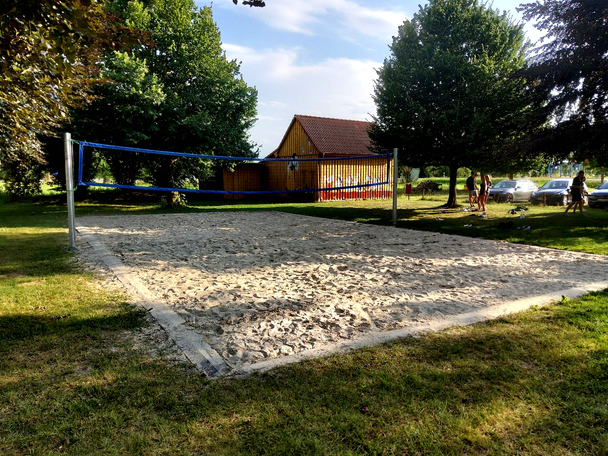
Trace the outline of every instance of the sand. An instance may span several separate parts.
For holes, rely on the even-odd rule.
[[[79,231],[95,238],[134,277],[142,283],[153,297],[180,315],[187,326],[222,358],[230,370],[240,370],[263,362],[310,352],[376,334],[453,319],[458,315],[505,303],[602,282],[608,278],[608,257],[478,239],[311,217],[278,212],[216,212],[191,214],[97,216],[78,218]]]

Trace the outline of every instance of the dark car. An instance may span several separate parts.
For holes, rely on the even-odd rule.
[[[520,179],[518,180],[503,180],[497,183],[490,189],[489,196],[496,202],[524,202],[529,201],[531,194],[538,189],[537,185],[529,179]]]
[[[594,191],[588,195],[588,203],[590,207],[595,208],[604,207],[608,206],[608,180],[598,187],[596,187]]]
[[[573,179],[569,178],[561,178],[557,179],[553,179],[547,182],[535,192],[532,194],[531,199],[532,204],[562,205],[564,206],[569,204],[572,200],[571,189]],[[587,201],[587,187],[585,183],[584,186],[583,199],[586,204]]]

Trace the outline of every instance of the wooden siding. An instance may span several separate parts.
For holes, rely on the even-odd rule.
[[[390,159],[390,170],[387,177],[387,157],[358,158],[324,161],[303,161],[293,162],[287,161],[295,155],[297,159],[317,159],[323,157],[315,146],[298,120],[294,118],[279,148],[272,154],[272,158],[287,159],[280,162],[266,162],[262,164],[242,164],[237,166],[233,172],[224,169],[224,189],[230,191],[250,191],[265,190],[274,191],[320,189],[327,189],[316,192],[284,193],[273,194],[270,198],[286,198],[311,201],[388,198],[392,198],[392,189],[393,163]],[[337,187],[344,187],[388,181],[392,184],[380,184],[362,188],[333,190]],[[226,199],[242,199],[247,195],[225,195]]]
[[[297,167],[287,161],[285,162],[270,162],[266,164],[268,171],[268,190],[278,191],[283,190],[294,190],[312,188],[316,187],[318,180],[318,162],[297,162]],[[298,121],[294,120],[291,125],[281,146],[276,152],[275,158],[280,158],[285,159],[292,158],[295,153],[297,159],[319,158],[320,154]]]
[[[262,190],[262,184],[265,173],[264,165],[252,164],[240,164],[235,167],[233,171],[227,169],[223,169],[224,191],[258,191]],[[232,195],[228,194],[223,196],[226,199],[244,199],[247,195],[242,194]]]
[[[324,188],[328,189],[318,193],[316,200],[320,201],[333,200],[360,199],[371,199],[392,198],[393,159],[391,159],[387,177],[387,157],[379,157],[371,158],[347,160],[340,160],[328,162],[321,162],[319,169],[319,177],[318,188]],[[355,189],[329,190],[336,187],[345,187],[383,182],[388,181],[392,183]]]

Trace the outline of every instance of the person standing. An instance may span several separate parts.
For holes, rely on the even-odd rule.
[[[480,178],[479,190],[479,194],[477,198],[478,210],[481,211],[485,212],[485,208],[484,199],[486,188],[486,184],[485,175],[481,175]]]
[[[564,215],[567,215],[570,208],[573,208],[573,213],[576,213],[576,208],[578,205],[581,215],[586,215],[583,211],[583,206],[584,202],[583,198],[584,188],[584,183],[586,179],[584,175],[584,171],[580,170],[578,174],[573,180],[571,188],[571,192],[572,200],[565,210]]]
[[[489,191],[492,186],[491,177],[490,175],[482,175],[480,181],[478,201],[479,201],[478,206],[479,210],[485,213],[486,209],[486,205],[489,198]]]
[[[466,184],[469,194],[469,201],[470,207],[474,207],[478,197],[478,188],[476,180],[476,175],[474,171],[471,171],[471,174],[468,179],[467,177]]]

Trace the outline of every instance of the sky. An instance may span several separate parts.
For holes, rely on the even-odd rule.
[[[389,47],[401,24],[419,10],[420,1],[406,0],[265,0],[265,8],[250,7],[240,4],[234,5],[232,0],[219,0],[209,1],[195,0],[198,7],[211,6],[215,22],[220,30],[222,43],[228,59],[240,62],[241,73],[245,82],[258,90],[258,120],[250,132],[250,140],[258,146],[260,156],[266,156],[278,147],[295,114],[371,121],[376,111],[372,96],[378,71],[390,53]],[[515,22],[521,22],[521,14],[515,10],[523,0],[494,0],[491,4],[492,9],[508,12]],[[541,36],[531,24],[523,24],[529,41],[536,42]]]

